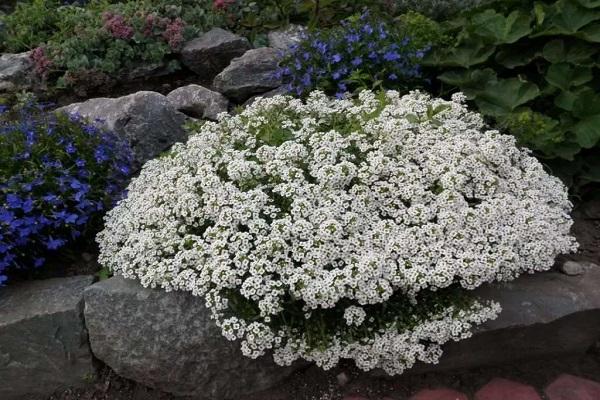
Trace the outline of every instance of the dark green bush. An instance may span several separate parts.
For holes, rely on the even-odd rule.
[[[439,80],[447,87],[461,90],[474,102],[481,112],[505,130],[515,135],[522,144],[529,147],[576,190],[588,184],[600,182],[600,171],[598,167],[600,132],[600,71],[598,62],[600,55],[600,1],[588,0],[560,0],[553,2],[527,1],[503,1],[495,3],[489,8],[465,14],[447,23],[449,33],[456,38],[455,46],[440,47],[428,56],[425,62],[440,71]]]

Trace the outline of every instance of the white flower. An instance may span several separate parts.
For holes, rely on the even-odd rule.
[[[436,362],[442,343],[466,337],[470,327],[496,316],[498,305],[473,302],[467,307],[422,315],[412,329],[401,329],[376,307],[403,297],[417,304],[421,295],[455,286],[470,290],[489,282],[515,279],[521,274],[549,269],[557,255],[575,250],[576,242],[569,233],[572,222],[566,189],[557,178],[548,175],[527,150],[516,148],[514,138],[485,128],[481,116],[467,111],[463,96],[456,94],[450,102],[414,92],[402,97],[396,92],[387,92],[383,98],[365,90],[357,100],[333,100],[316,91],[305,102],[284,96],[258,100],[239,115],[207,123],[184,144],[177,144],[167,156],[148,162],[130,185],[128,197],[107,214],[105,228],[98,236],[101,263],[126,278],[138,278],[144,286],[187,291],[203,297],[227,339],[241,339],[243,353],[256,358],[272,348],[276,360],[284,365],[299,357],[315,361],[325,368],[334,366],[340,358],[353,358],[361,369],[381,367],[390,373],[400,373],[417,361]],[[315,346],[302,329],[324,315],[337,315],[325,349]],[[341,334],[354,326],[366,327],[364,338]]]

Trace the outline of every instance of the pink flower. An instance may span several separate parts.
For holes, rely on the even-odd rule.
[[[168,23],[163,34],[163,36],[169,45],[173,49],[178,49],[182,45],[184,40],[183,31],[185,26],[185,22],[179,18],[177,18],[172,21]]]
[[[124,18],[120,15],[109,12],[105,12],[102,16],[104,23],[104,27],[113,37],[126,40],[127,39],[131,39],[134,33],[134,29],[126,23]]]
[[[214,0],[213,3],[213,7],[216,9],[223,10],[227,8],[232,4],[235,3],[235,0]]]
[[[39,76],[45,77],[47,74],[52,63],[50,59],[46,55],[44,48],[40,47],[36,47],[31,53],[30,58],[34,65],[34,70]]]

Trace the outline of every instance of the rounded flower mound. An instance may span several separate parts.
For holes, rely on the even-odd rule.
[[[276,362],[286,365],[301,357],[329,369],[342,358],[351,358],[361,369],[383,368],[392,375],[412,366],[415,361],[437,362],[442,343],[467,337],[472,326],[498,315],[499,305],[474,299],[466,291],[487,282],[512,279],[523,273],[549,269],[556,255],[576,249],[576,242],[569,234],[571,205],[561,181],[545,173],[540,163],[515,144],[514,138],[484,128],[481,117],[467,110],[460,94],[448,102],[417,92],[401,97],[397,92],[375,93],[363,91],[357,100],[331,100],[320,92],[313,92],[305,102],[285,96],[259,100],[236,117],[223,116],[218,123],[205,123],[186,145],[178,144],[167,156],[148,162],[129,188],[129,196],[107,215],[105,230],[99,234],[100,262],[127,278],[139,278],[144,286],[187,291],[204,298],[227,339],[240,340],[243,353],[253,358],[272,350]]]

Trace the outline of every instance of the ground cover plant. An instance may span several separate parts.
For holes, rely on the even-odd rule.
[[[404,96],[395,91],[381,92],[362,91],[356,99],[335,100],[316,90],[304,101],[285,96],[259,100],[238,115],[203,124],[187,143],[176,145],[168,155],[148,162],[129,187],[129,195],[107,214],[105,228],[98,236],[101,263],[119,275],[140,280],[144,286],[187,291],[203,297],[226,338],[240,341],[243,354],[253,358],[272,351],[275,361],[284,366],[301,357],[328,369],[344,358],[353,359],[359,368],[368,370],[379,367],[391,374],[400,373],[417,361],[437,362],[444,342],[469,337],[470,328],[496,316],[500,306],[471,297],[469,290],[488,282],[510,280],[523,273],[549,269],[558,254],[573,251],[577,245],[569,233],[571,204],[561,180],[547,174],[537,160],[516,146],[515,138],[486,128],[480,115],[467,111],[462,94],[447,102],[416,91]]]
[[[94,124],[85,121],[76,116],[56,115],[45,110],[45,105],[30,103],[17,110],[9,110],[4,106],[0,106],[0,224],[0,283],[4,282],[11,271],[43,267],[47,253],[59,249],[70,241],[79,237],[101,221],[98,217],[119,198],[129,173],[131,154],[127,144],[114,135],[103,131]]]
[[[441,29],[436,23],[419,14],[411,13],[402,16],[397,22],[399,26],[393,27],[377,18],[371,17],[368,12],[342,21],[340,27],[316,31],[307,35],[299,44],[293,46],[281,61],[281,66],[278,72],[287,84],[287,89],[295,95],[304,95],[316,88],[341,98],[348,92],[357,92],[363,89],[375,89],[379,88],[396,89],[415,88],[423,80],[420,69],[420,61],[433,45],[443,41]]]
[[[430,54],[427,63],[438,68],[439,78],[445,90],[460,90],[494,123],[517,138],[520,145],[529,147],[557,174],[573,188],[574,193],[584,193],[589,184],[600,182],[600,76],[598,67],[600,35],[600,3],[587,0],[559,0],[554,2],[532,1],[500,1],[482,9],[466,13],[447,23],[448,34],[456,38],[456,46],[446,46]]]

